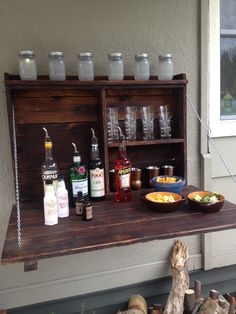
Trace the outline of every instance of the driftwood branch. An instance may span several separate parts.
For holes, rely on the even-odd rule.
[[[163,314],[183,314],[184,306],[184,298],[185,292],[189,286],[189,277],[187,263],[188,258],[189,260],[189,255],[187,247],[182,241],[176,240],[172,251],[171,260],[172,276],[173,274],[172,283],[172,287],[170,291],[165,309]]]

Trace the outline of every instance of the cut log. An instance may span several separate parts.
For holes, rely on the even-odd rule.
[[[197,299],[201,297],[202,291],[201,292],[202,288],[201,281],[197,280],[195,280],[194,283],[195,296],[196,298]]]
[[[227,313],[218,303],[218,299],[215,300],[210,297],[203,302],[203,303],[199,310],[198,314],[227,314]]]
[[[214,300],[218,300],[220,295],[221,294],[217,291],[213,289],[211,291],[210,289],[209,297]]]
[[[163,314],[183,314],[184,306],[184,298],[185,292],[189,287],[189,276],[188,271],[187,262],[189,255],[187,247],[182,241],[176,240],[172,251],[171,260],[172,276],[173,274],[172,283],[172,287],[170,291],[165,309]]]
[[[143,314],[147,314],[148,312],[147,304],[145,299],[140,295],[135,295],[131,296],[129,300],[128,309],[136,309],[141,310]]]
[[[128,306],[128,310],[124,311],[118,311],[117,314],[148,314],[147,304],[145,299],[140,295],[132,295],[129,300]]]
[[[149,307],[148,310],[148,314],[163,314],[163,308],[161,304],[154,304],[154,305],[153,307]]]
[[[191,314],[193,309],[195,305],[196,299],[195,295],[195,291],[192,289],[188,289],[185,291],[184,304],[184,310],[185,314]]]

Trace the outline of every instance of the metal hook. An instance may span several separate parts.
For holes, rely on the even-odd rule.
[[[72,143],[72,144],[74,148],[74,153],[79,153],[77,149],[77,147],[75,143]]]
[[[43,130],[45,131],[45,136],[48,137],[49,137],[47,129],[44,127],[43,126]]]

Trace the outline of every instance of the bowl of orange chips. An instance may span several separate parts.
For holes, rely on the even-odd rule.
[[[142,199],[150,208],[160,212],[172,212],[176,210],[184,203],[186,199],[181,195],[179,194],[168,192],[151,192],[142,197]]]
[[[159,192],[171,192],[179,194],[181,193],[185,185],[185,180],[183,177],[177,176],[170,176],[165,175],[161,176],[153,177],[152,179],[154,190],[154,191]]]

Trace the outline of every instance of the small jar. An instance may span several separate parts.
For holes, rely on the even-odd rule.
[[[36,80],[37,78],[37,70],[36,66],[35,55],[34,51],[20,51],[19,54],[19,73],[21,80]]]
[[[172,80],[173,78],[173,66],[172,55],[170,54],[166,54],[164,55],[160,55],[159,58],[158,74],[158,78],[161,80]]]
[[[92,53],[88,52],[83,52],[85,53],[79,53],[78,56],[78,76],[79,80],[91,81],[94,80],[94,69],[93,58]]]
[[[52,52],[48,54],[49,60],[49,76],[50,80],[65,80],[66,76],[65,71],[64,54],[61,52]]]
[[[149,80],[150,74],[149,63],[148,54],[144,53],[140,54],[136,54],[135,57],[134,75],[135,80]]]
[[[111,80],[123,80],[124,78],[124,73],[123,58],[122,53],[112,53],[108,55],[109,62],[108,73],[108,79]]]

